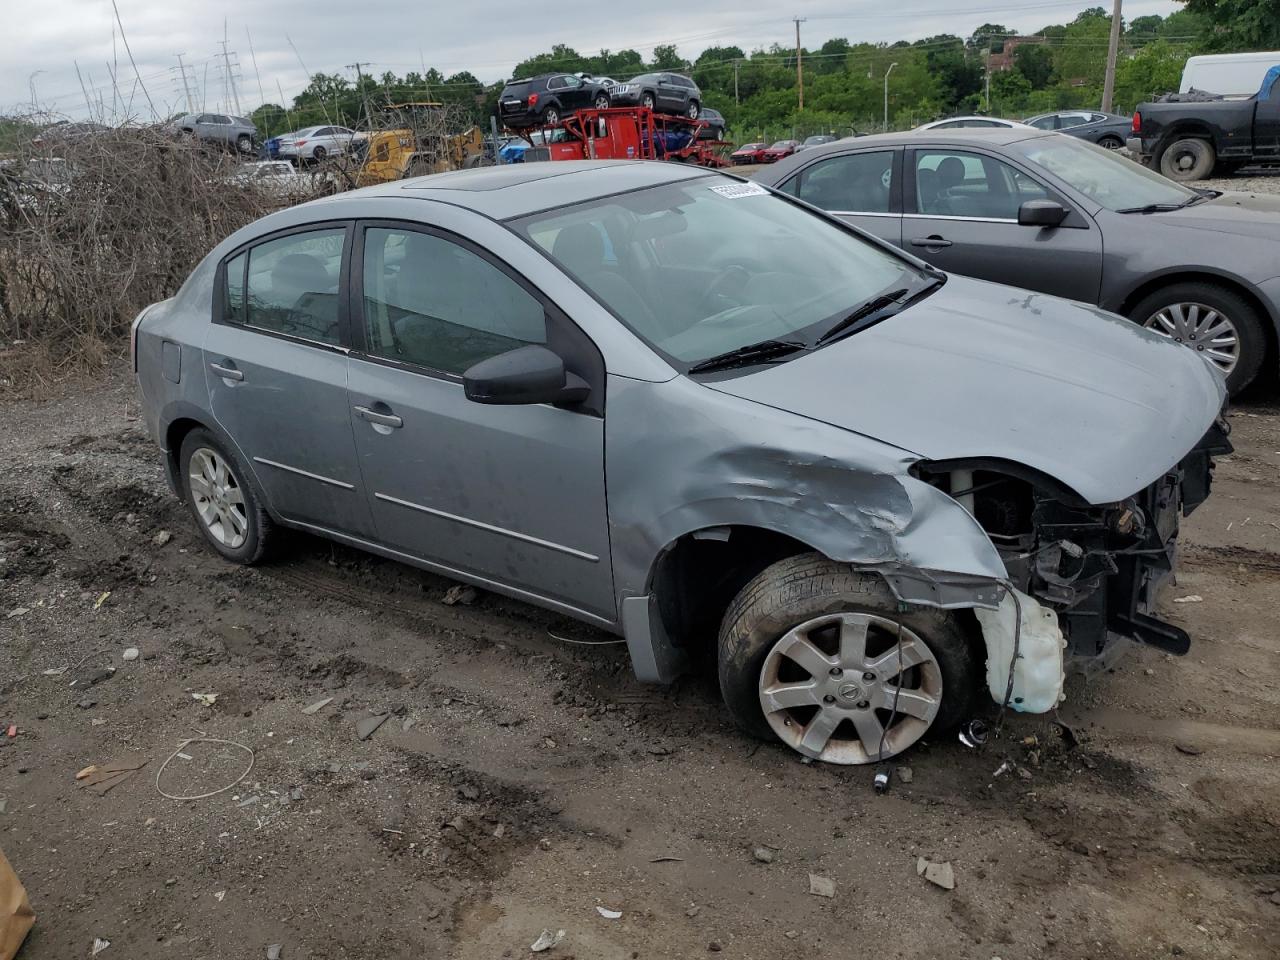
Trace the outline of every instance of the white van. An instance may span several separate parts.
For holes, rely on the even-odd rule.
[[[1247,97],[1257,93],[1267,71],[1271,66],[1280,64],[1280,51],[1194,56],[1189,58],[1185,64],[1179,92],[1185,93],[1193,88],[1230,97]]]

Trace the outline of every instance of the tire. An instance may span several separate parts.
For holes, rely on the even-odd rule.
[[[549,106],[541,113],[541,124],[545,126],[553,126],[558,125],[561,119],[559,109],[554,106]]]
[[[656,109],[656,100],[654,94],[646,91],[641,95],[641,106],[652,111]]]
[[[933,729],[947,729],[970,715],[983,685],[983,661],[957,615],[932,608],[902,608],[880,576],[857,573],[850,567],[811,552],[782,560],[765,569],[739,592],[724,615],[718,639],[719,679],[722,693],[732,719],[747,733],[766,739],[777,738],[806,756],[840,764],[870,763],[900,753]],[[809,636],[825,657],[840,647],[833,635],[842,616],[854,627],[866,623],[866,657],[845,661],[863,665],[838,675],[828,660],[817,661],[819,669],[805,671],[781,652],[798,632],[817,625]],[[813,702],[765,713],[763,698],[779,696],[797,675],[803,687],[817,686]],[[901,673],[902,687],[888,682],[894,678],[883,666],[880,673],[857,673],[877,658],[895,655],[900,641],[909,659],[924,658]],[[824,714],[841,718],[819,749],[810,738],[816,720]],[[874,747],[867,747],[854,730],[855,720],[869,728]],[[885,708],[888,690],[897,690],[902,697],[897,713]],[[878,739],[868,717],[891,731]],[[920,709],[926,698],[934,701],[931,710]],[[793,670],[790,679],[776,665]],[[814,683],[803,680],[806,671]]]
[[[236,141],[236,147],[239,153],[246,154],[252,152],[252,138],[248,135],[241,134]]]
[[[1122,148],[1125,144],[1119,137],[1107,135],[1102,137],[1097,141],[1098,145],[1109,150],[1117,150]]]
[[[321,146],[316,146],[313,150],[312,157],[313,161],[317,163],[323,162],[327,155],[327,152],[325,148]]]
[[[697,100],[691,100],[687,106],[686,115],[689,120],[697,120],[700,114],[700,106]]]
[[[181,445],[178,460],[183,497],[205,539],[224,559],[251,566],[263,557],[273,534],[273,524],[238,457],[233,454],[211,433],[202,427],[188,432]],[[210,454],[214,464],[224,464],[229,482],[221,486],[229,494],[217,498],[208,496]],[[225,521],[234,510],[244,527],[237,531],[237,520]],[[195,481],[205,477],[205,489],[201,489]],[[238,497],[229,491],[238,491]]]
[[[1169,144],[1161,154],[1159,160],[1159,169],[1162,174],[1172,180],[1183,182],[1203,179],[1209,176],[1214,168],[1216,157],[1213,146],[1207,141],[1197,138],[1184,138]]]
[[[1234,329],[1237,345],[1235,363],[1229,367],[1209,356],[1225,375],[1228,391],[1234,398],[1258,376],[1266,353],[1266,338],[1262,321],[1256,308],[1235,290],[1213,284],[1193,281],[1173,284],[1155,291],[1142,299],[1129,311],[1130,319],[1156,332],[1180,341],[1202,353],[1212,352],[1206,342],[1192,343],[1187,335],[1199,323],[1202,333],[1207,333],[1215,322],[1207,316],[1204,308],[1217,312]],[[1200,308],[1193,315],[1190,305]],[[1182,305],[1181,314],[1175,309],[1175,305]]]
[[[600,110],[610,109],[610,99],[608,95],[604,93],[601,93],[596,96],[594,103],[595,109]]]

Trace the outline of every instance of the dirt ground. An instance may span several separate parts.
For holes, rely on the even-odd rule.
[[[18,731],[0,741],[0,845],[25,883],[38,916],[23,960],[88,956],[95,937],[112,942],[103,958],[258,958],[280,943],[284,958],[524,958],[543,929],[566,932],[548,958],[690,958],[714,952],[745,958],[1274,958],[1280,950],[1280,646],[1274,612],[1280,597],[1280,404],[1256,399],[1232,414],[1237,452],[1219,465],[1214,497],[1187,522],[1179,583],[1165,595],[1164,613],[1196,637],[1186,659],[1134,647],[1111,668],[1073,678],[1061,716],[1080,740],[1073,746],[1049,717],[1011,717],[1000,739],[977,751],[942,737],[909,752],[912,781],[875,796],[869,769],[808,765],[783,748],[745,740],[724,716],[710,675],[666,689],[639,686],[612,638],[517,603],[482,594],[472,605],[445,605],[449,581],[303,536],[290,536],[277,560],[254,570],[225,564],[206,548],[181,504],[168,493],[125,377],[47,402],[0,402],[0,720]],[[161,763],[191,737],[227,739],[253,750],[254,768],[235,788],[202,800],[174,801],[157,792]],[[177,796],[215,791],[243,771],[250,754],[227,744],[190,743],[166,768],[159,786]],[[148,763],[104,796],[76,784],[79,769],[134,757]],[[916,875],[917,856],[951,862],[957,885],[945,892]],[[810,873],[835,881],[834,898],[810,895]],[[356,737],[359,720],[390,714],[366,742]]]

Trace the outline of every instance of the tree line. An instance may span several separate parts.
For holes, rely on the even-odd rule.
[[[840,134],[905,128],[950,114],[979,113],[1015,118],[1062,109],[1099,107],[1112,19],[1104,7],[1090,7],[1070,20],[1021,35],[999,23],[984,23],[965,37],[946,33],[919,40],[872,44],[838,37],[799,52],[803,75],[803,108],[796,49],[778,44],[748,52],[735,45],[709,47],[688,62],[674,45],[657,45],[648,61],[632,49],[585,54],[560,43],[515,65],[511,77],[520,78],[553,71],[582,72],[624,80],[651,70],[683,71],[692,77],[703,91],[704,104],[725,115],[732,138],[768,140],[824,132]],[[1184,8],[1166,17],[1151,14],[1123,23],[1114,98],[1116,112],[1127,112],[1144,99],[1177,88],[1186,58],[1210,50],[1280,49],[1280,0],[1182,0]],[[259,129],[268,135],[316,124],[377,125],[383,106],[414,101],[437,101],[456,106],[460,114],[487,129],[505,80],[486,85],[466,71],[445,75],[434,68],[398,76],[390,72],[353,78],[318,73],[290,105],[264,104],[251,114]],[[885,75],[889,71],[887,112]]]

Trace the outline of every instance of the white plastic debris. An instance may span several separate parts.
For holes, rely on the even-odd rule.
[[[599,915],[606,919],[619,919],[622,915],[621,911],[609,909],[602,906],[596,906],[596,910]]]
[[[917,861],[916,869],[919,876],[923,876],[926,880],[943,889],[950,890],[955,888],[954,872],[951,863],[946,861],[933,862],[921,856]]]
[[[203,705],[208,706],[213,706],[218,698],[218,694],[214,693],[193,693],[192,698]]]
[[[1193,594],[1182,597],[1174,598],[1173,602],[1181,604],[1188,603],[1198,603],[1203,601],[1203,596]]]
[[[136,661],[140,655],[140,650],[136,647],[125,648],[122,654],[122,659],[127,662]]]
[[[95,938],[92,945],[91,956],[96,956],[110,946],[110,941],[104,938]]]
[[[302,708],[301,712],[306,715],[312,715],[316,713],[334,700],[334,697],[330,696],[312,703],[306,707]]]
[[[549,929],[544,929],[539,936],[530,946],[530,950],[535,953],[544,952],[548,950],[562,942],[566,935],[566,931],[562,929],[557,931],[553,934]]]
[[[1021,628],[1018,638],[1018,661],[1014,668],[1014,682],[1008,705],[1021,712],[1041,713],[1051,710],[1065,699],[1063,690],[1065,675],[1063,658],[1066,642],[1054,611],[1041,605],[1033,598],[1017,590],[1017,602],[1008,591],[995,611],[976,607],[974,611],[982,629],[987,648],[987,681],[990,694],[997,704],[1005,701],[1013,652],[1017,604],[1021,606]]]
[[[832,879],[810,873],[809,876],[809,893],[815,896],[827,898],[835,898],[836,887],[835,883]]]

